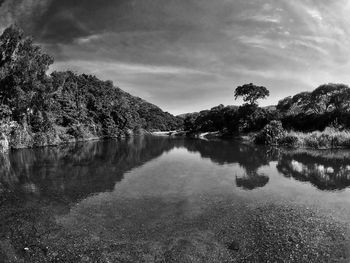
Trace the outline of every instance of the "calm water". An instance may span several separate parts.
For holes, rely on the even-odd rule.
[[[319,151],[271,149],[229,141],[216,141],[173,139],[158,137],[144,137],[122,142],[109,141],[93,142],[57,147],[14,151],[1,159],[0,170],[1,219],[0,238],[0,257],[6,262],[265,262],[269,259],[273,262],[328,262],[348,262],[350,207],[350,151]]]

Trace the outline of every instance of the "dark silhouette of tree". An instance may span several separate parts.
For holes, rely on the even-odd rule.
[[[269,177],[265,175],[257,174],[253,174],[255,175],[250,175],[243,177],[236,177],[236,179],[235,179],[237,187],[239,187],[245,190],[255,190],[253,189],[264,187],[269,181]]]
[[[238,111],[239,121],[239,130],[242,132],[248,132],[258,130],[264,127],[269,121],[268,112],[264,109],[258,107],[257,99],[263,99],[269,96],[269,91],[265,87],[261,86],[257,86],[251,83],[250,84],[246,84],[242,86],[238,86],[235,91],[235,99],[242,97],[245,104],[239,107]]]
[[[276,107],[276,108],[281,114],[285,114],[286,113],[291,109],[293,102],[293,100],[291,96],[287,97],[279,101]]]
[[[248,103],[251,105],[257,105],[257,100],[260,99],[264,99],[269,96],[269,92],[265,87],[261,86],[257,86],[251,83],[249,84],[245,84],[242,86],[238,86],[235,91],[234,95],[236,100],[238,97],[242,97],[244,102]]]

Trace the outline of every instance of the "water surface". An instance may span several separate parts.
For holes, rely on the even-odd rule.
[[[210,141],[153,137],[141,137],[121,142],[111,141],[91,142],[65,146],[14,151],[1,159],[0,172],[1,209],[0,256],[7,262],[265,262],[269,260],[273,262],[349,262],[350,188],[350,151],[343,150],[333,151],[290,150],[259,147],[239,142],[219,140]]]

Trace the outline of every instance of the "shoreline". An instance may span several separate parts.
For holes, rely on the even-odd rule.
[[[228,139],[237,140],[241,141],[245,143],[250,143],[255,145],[259,145],[284,149],[294,149],[317,150],[350,150],[350,137],[349,141],[345,141],[343,146],[341,143],[337,145],[339,143],[342,133],[338,138],[336,132],[334,132],[335,136],[330,135],[329,136],[330,132],[324,132],[316,131],[307,133],[297,132],[287,132],[282,138],[282,143],[274,144],[260,144],[253,141],[259,132],[236,135],[237,136],[222,133],[218,131],[214,132],[203,132],[199,133],[185,134],[186,137],[193,138],[208,140],[213,139]],[[286,138],[292,137],[293,135],[294,138],[291,143],[285,142]],[[311,137],[312,141],[307,141],[309,136]],[[348,133],[346,130],[344,133]]]
[[[243,134],[236,136],[224,134],[218,131],[214,132],[210,132],[192,133],[190,134],[185,131],[179,131],[175,130],[169,131],[160,131],[152,132],[143,130],[137,133],[132,132],[128,131],[126,135],[118,137],[104,137],[94,136],[83,138],[77,138],[71,139],[64,141],[62,140],[51,143],[37,144],[32,142],[30,145],[16,145],[16,147],[11,146],[7,138],[5,144],[8,147],[3,147],[3,140],[0,139],[0,154],[6,154],[12,150],[28,149],[44,147],[55,147],[63,145],[82,142],[97,141],[110,139],[121,140],[132,137],[136,136],[149,135],[163,137],[179,137],[193,139],[209,140],[214,139],[225,139],[238,140],[244,143],[250,143],[255,145],[259,145],[254,142],[254,137],[258,134],[256,133]],[[291,149],[316,150],[320,151],[333,150],[350,150],[350,146],[313,147],[300,144],[296,145],[280,144],[270,144],[265,146],[281,148],[282,149]],[[302,133],[305,135],[308,133]],[[321,134],[323,132],[318,132]]]
[[[141,129],[134,131],[130,130],[126,130],[118,136],[97,136],[90,133],[84,134],[84,137],[76,137],[70,136],[70,138],[64,133],[60,133],[60,129],[56,129],[53,133],[30,133],[25,128],[22,136],[16,137],[9,133],[7,134],[0,132],[0,154],[6,154],[12,150],[29,149],[45,147],[55,147],[68,144],[93,141],[106,140],[110,139],[113,140],[121,140],[137,136],[141,136],[153,133],[143,129]]]

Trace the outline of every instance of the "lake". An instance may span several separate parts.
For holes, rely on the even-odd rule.
[[[331,151],[294,150],[260,147],[236,141],[220,140],[202,140],[145,136],[123,141],[98,141],[43,148],[17,150],[0,158],[0,262],[42,262],[350,262],[350,151],[344,150]]]

